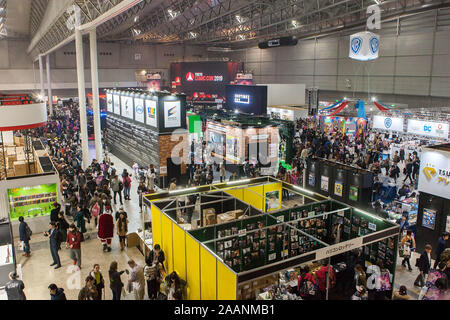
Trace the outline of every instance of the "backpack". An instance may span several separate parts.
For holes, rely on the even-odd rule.
[[[97,201],[92,208],[91,211],[91,215],[95,217],[95,218],[98,217],[100,209]]]
[[[299,290],[300,295],[305,296],[314,296],[316,293],[316,289],[313,283],[310,281],[303,279],[302,279],[300,283]]]
[[[30,239],[32,234],[32,231],[28,225],[29,224],[25,224],[25,234],[28,239]]]
[[[127,187],[130,187],[131,181],[130,177],[128,175],[126,178],[125,176],[125,181],[124,185]]]
[[[124,186],[123,187],[123,182],[119,181],[119,191],[122,191]]]

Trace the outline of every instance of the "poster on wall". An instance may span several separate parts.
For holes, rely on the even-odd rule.
[[[334,194],[338,196],[342,197],[343,191],[343,186],[342,182],[338,181],[335,182],[334,190]]]
[[[155,127],[157,127],[157,101],[155,100],[145,100],[145,106],[146,124]]]
[[[313,173],[309,173],[308,182],[308,183],[311,187],[315,187],[315,174]]]
[[[350,186],[349,191],[349,200],[356,201],[358,201],[358,188],[354,186]]]
[[[422,226],[430,229],[433,230],[435,229],[436,213],[436,211],[434,210],[424,208],[423,211],[423,213]]]
[[[277,191],[266,192],[265,195],[265,211],[267,212],[281,209],[280,198],[279,190],[275,190]]]
[[[180,127],[181,125],[181,104],[179,100],[177,101],[164,101],[164,124],[165,128],[173,128]]]
[[[141,98],[135,98],[134,101],[135,116],[135,120],[139,122],[144,123],[145,119],[145,114],[144,116],[145,111],[144,106],[144,100]]]
[[[447,233],[450,233],[450,215],[447,215],[446,222],[446,229],[445,229]]]
[[[122,96],[121,99],[121,115],[124,117],[131,119],[133,119],[133,99],[132,97]]]
[[[321,176],[321,190],[327,192],[328,192],[329,186],[329,177],[325,176]]]
[[[109,93],[106,94],[107,106],[107,111],[109,112],[113,112],[113,95]]]
[[[30,217],[49,215],[53,208],[53,204],[57,199],[57,186],[55,182],[54,184],[45,184],[36,186],[8,189],[8,197],[10,212],[10,216],[11,220],[18,220],[19,216]]]
[[[115,114],[120,115],[121,113],[120,100],[120,96],[116,94],[114,95],[113,96],[113,110]]]
[[[239,150],[240,152],[239,143],[239,139],[240,138],[227,135],[226,136],[226,158],[235,161],[239,161]]]

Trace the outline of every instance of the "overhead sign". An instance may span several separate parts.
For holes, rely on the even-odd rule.
[[[140,98],[135,98],[134,100],[135,120],[139,122],[144,123],[145,121],[145,112],[144,99]]]
[[[373,33],[371,32],[365,31],[354,34],[350,36],[349,57],[356,60],[363,61],[367,61],[377,59],[379,55],[379,35]]]
[[[121,113],[120,100],[120,96],[118,94],[114,94],[113,97],[113,110],[115,114],[120,115]]]
[[[145,110],[146,120],[146,124],[155,127],[157,127],[157,101],[155,100],[145,100]]]
[[[381,129],[391,131],[396,131],[403,132],[404,130],[404,119],[402,118],[391,117],[379,116],[374,116],[373,121],[373,128],[376,129]]]
[[[109,112],[113,112],[113,98],[112,94],[108,93],[106,94],[107,106],[107,111]]]
[[[441,138],[448,139],[449,133],[449,123],[443,123],[427,121],[411,119],[408,120],[407,132],[409,133]]]
[[[445,198],[450,200],[450,153],[448,152],[440,151],[426,148],[422,151],[420,165],[418,189],[420,192],[424,192]]]
[[[357,248],[361,247],[363,243],[363,237],[359,237],[354,239],[336,244],[316,250],[316,260],[320,260],[346,252],[350,251]]]
[[[186,75],[186,81],[192,82],[193,81],[198,81],[217,82],[222,82],[224,79],[223,75],[205,75],[201,72],[187,72]]]
[[[133,119],[133,98],[131,97],[125,96],[121,96],[121,115],[130,119]]]
[[[164,124],[165,128],[173,128],[180,127],[181,125],[181,104],[179,100],[177,101],[164,101]]]

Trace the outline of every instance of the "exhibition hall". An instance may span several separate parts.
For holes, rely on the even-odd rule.
[[[241,315],[281,318],[316,302],[359,305],[381,303],[399,309],[393,300],[424,301],[450,301],[450,1],[268,0],[0,0],[0,300],[121,300],[152,304],[168,318],[212,318]]]

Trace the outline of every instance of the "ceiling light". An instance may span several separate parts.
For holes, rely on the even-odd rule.
[[[135,24],[139,19],[139,16],[136,16],[134,19]]]
[[[372,99],[373,102],[376,101],[376,97],[373,96]]]
[[[345,102],[347,99],[347,97],[344,97]]]

